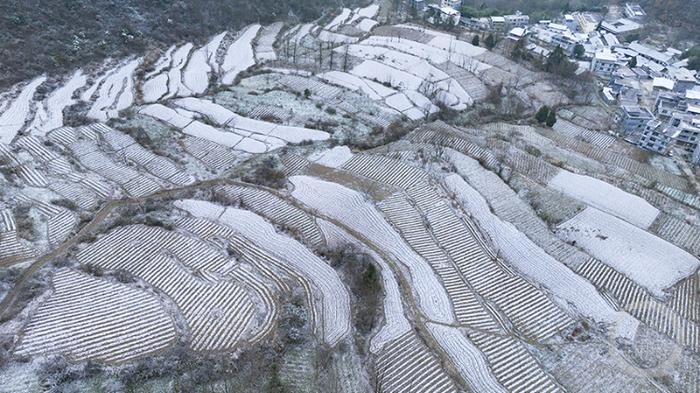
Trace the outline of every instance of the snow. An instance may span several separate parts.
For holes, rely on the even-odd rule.
[[[414,90],[418,90],[423,80],[419,77],[373,60],[365,60],[350,71],[352,74],[372,80],[376,80],[382,83],[388,83],[393,87],[398,87],[402,90],[407,89]]]
[[[311,161],[324,166],[334,168],[339,168],[346,162],[352,158],[353,154],[348,146],[337,146],[330,149],[322,150],[312,154],[307,158]]]
[[[256,58],[259,63],[267,62],[276,60],[277,58],[274,48],[274,44],[276,40],[277,36],[284,25],[282,22],[276,22],[262,29],[262,32],[256,41],[255,52]]]
[[[206,46],[193,52],[184,70],[182,77],[183,83],[189,91],[196,95],[204,93],[207,89],[209,85],[209,73],[211,72],[211,68],[208,62],[208,55]]]
[[[199,113],[205,116],[218,125],[225,125],[233,119],[237,118],[237,116],[234,112],[227,109],[220,105],[216,104],[211,101],[204,99],[188,97],[180,99],[174,101],[175,104],[187,110]]]
[[[160,74],[163,70],[167,69],[170,65],[172,60],[172,55],[177,46],[173,45],[158,59],[156,63],[153,67],[153,70],[149,72],[144,75],[144,79],[149,79],[156,75]]]
[[[182,129],[184,128],[193,121],[192,119],[179,113],[172,109],[161,104],[154,104],[143,107],[138,113],[147,115],[168,123],[177,128]]]
[[[128,62],[117,69],[105,78],[97,91],[98,95],[88,113],[88,117],[101,121],[106,121],[110,118],[116,117],[119,111],[124,110],[133,104],[133,74],[140,63],[142,59],[136,59]]]
[[[320,131],[299,127],[280,125],[274,128],[268,135],[284,140],[290,143],[300,143],[304,141],[318,141],[327,140],[331,137],[327,132]]]
[[[207,61],[209,65],[211,70],[216,73],[220,72],[220,67],[217,61],[217,53],[220,46],[227,33],[226,31],[225,31],[213,37],[207,45],[205,46],[207,55]]]
[[[329,345],[334,345],[350,333],[350,301],[349,294],[335,270],[300,243],[288,236],[277,233],[273,225],[264,220],[261,216],[249,211],[229,207],[218,217],[218,221],[226,225],[259,246],[271,252],[305,277],[309,279],[318,292],[315,296],[320,296],[324,339]],[[212,219],[212,214],[220,211],[218,206],[206,207],[209,202],[186,200],[176,201],[176,206],[191,213],[202,212],[202,217]],[[193,209],[189,209],[190,203],[194,204]]]
[[[242,139],[242,137],[234,133],[222,131],[209,125],[196,120],[195,120],[182,129],[183,133],[205,139],[218,144],[229,147],[235,147]]]
[[[370,340],[370,351],[375,354],[379,353],[382,349],[384,345],[402,336],[411,330],[411,326],[405,315],[399,285],[393,272],[387,263],[375,252],[369,249],[357,239],[335,225],[323,219],[316,219],[317,223],[323,234],[329,247],[335,248],[349,244],[353,244],[364,252],[371,256],[373,260],[380,268],[380,272],[382,279],[382,287],[384,291],[383,305],[384,317],[383,325],[380,329]]]
[[[378,46],[371,46],[360,44],[348,45],[347,50],[349,55],[369,60],[374,60],[388,66],[411,74],[425,81],[435,82],[450,78],[445,72],[435,67],[423,58],[391,49]],[[340,47],[335,51],[341,53],[346,50]]]
[[[372,243],[408,270],[414,293],[417,298],[420,310],[431,320],[443,323],[453,323],[455,319],[450,301],[444,288],[428,263],[415,252],[387,222],[372,204],[364,198],[362,194],[338,184],[325,181],[310,176],[294,176],[289,179],[294,186],[292,196],[303,203],[340,222],[355,232],[365,237]]]
[[[351,10],[348,8],[343,8],[340,14],[337,15],[332,21],[327,24],[323,29],[331,31],[335,30],[342,24],[347,20],[351,13]]]
[[[475,392],[503,393],[507,392],[500,384],[492,373],[485,357],[465,336],[457,327],[445,326],[432,323],[427,323],[426,325],[431,334],[446,353],[461,375]]]
[[[258,23],[246,28],[243,32],[229,47],[222,63],[221,69],[224,74],[221,80],[222,84],[229,85],[233,83],[240,72],[255,64],[254,52],[252,43],[261,27]]]
[[[312,23],[309,23],[301,25],[296,30],[290,39],[290,42],[299,44],[310,32],[313,26],[315,25]]]
[[[357,37],[353,37],[342,34],[330,32],[326,30],[319,32],[318,39],[323,42],[329,42],[338,44],[347,43],[355,43],[360,39]]]
[[[396,91],[379,83],[344,72],[338,71],[330,71],[319,75],[320,78],[331,83],[341,86],[354,91],[360,90],[370,98],[373,100],[379,100],[395,93]]]
[[[32,134],[43,136],[48,132],[52,130],[63,126],[63,109],[75,103],[75,101],[72,97],[75,91],[85,86],[87,79],[81,70],[77,70],[65,85],[55,90],[45,101],[45,109],[40,117],[38,112],[29,128]]]
[[[371,19],[363,19],[357,24],[357,28],[363,31],[368,32],[372,30],[378,23],[378,22]]]
[[[588,176],[575,174],[562,169],[548,184],[548,186],[582,202],[615,216],[643,229],[646,229],[654,222],[660,211],[642,198],[628,193],[608,183]]]
[[[0,143],[10,144],[19,130],[21,130],[30,114],[30,104],[37,87],[45,81],[47,77],[41,76],[33,80],[21,90],[18,96],[12,102],[6,110],[0,116]]]
[[[374,18],[377,14],[379,10],[379,5],[377,4],[371,4],[366,7],[360,8],[356,13],[357,16],[368,18]]]
[[[492,213],[485,199],[457,174],[452,174],[444,179],[446,188],[453,193],[464,208],[479,225],[482,230],[492,241],[504,259],[508,261],[513,267],[531,280],[546,288],[564,308],[571,304],[579,312],[597,321],[615,325],[617,335],[627,338],[634,337],[638,322],[627,314],[615,311],[597,291],[595,287],[546,253],[510,223],[503,221]],[[456,166],[462,166],[460,173],[470,176],[486,176],[487,172],[475,161],[465,156],[461,161],[453,161]]]
[[[182,70],[187,63],[189,54],[193,47],[193,43],[187,43],[177,49],[173,54],[172,65],[167,74],[168,78],[168,93],[164,98],[169,98],[179,96],[187,96],[192,94],[188,87],[183,84],[182,79]]]
[[[403,112],[409,109],[413,108],[413,104],[411,102],[406,96],[405,94],[401,93],[397,93],[397,94],[387,97],[385,101],[387,105],[401,112]]]
[[[440,35],[428,42],[428,45],[453,53],[467,57],[473,57],[478,56],[486,52],[486,49],[481,47],[475,46],[469,43],[459,40],[452,36]]]
[[[165,96],[168,92],[168,74],[160,74],[149,80],[143,83],[141,88],[144,102],[154,102],[158,101]]]
[[[557,232],[565,241],[575,241],[577,246],[581,247],[593,256],[625,275],[657,296],[664,296],[664,291],[691,274],[700,266],[700,261],[689,253],[666,241],[605,212],[589,207],[571,219],[559,225]]]

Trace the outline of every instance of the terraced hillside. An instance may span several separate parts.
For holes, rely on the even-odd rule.
[[[633,158],[628,145],[588,124],[589,107],[571,105],[554,80],[448,33],[413,24],[381,25],[379,4],[362,8],[345,8],[316,23],[253,25],[213,36],[203,46],[186,43],[166,48],[158,55],[115,59],[96,72],[77,69],[46,94],[36,94],[49,80],[41,76],[0,95],[0,379],[0,393],[102,389],[106,391],[479,392],[700,392],[700,284],[697,234],[700,230],[695,181]],[[543,103],[566,105],[570,115],[551,128],[509,123],[463,124],[458,116],[481,104],[493,87],[515,85],[532,110]]]

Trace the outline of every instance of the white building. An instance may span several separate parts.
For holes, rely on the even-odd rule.
[[[612,33],[617,35],[624,34],[640,29],[642,25],[629,19],[624,18],[613,21],[603,21],[601,24],[601,28]]]
[[[506,24],[508,28],[514,28],[519,27],[524,28],[528,26],[530,22],[529,21],[529,15],[524,15],[519,11],[514,14],[510,15],[504,15],[503,17]]]
[[[616,55],[611,52],[607,49],[603,49],[605,50],[598,51],[593,58],[591,64],[591,71],[597,75],[602,76],[609,76],[617,69],[618,65],[618,60]]]
[[[625,5],[624,12],[627,17],[631,19],[638,20],[642,20],[646,17],[646,13],[641,6],[637,3],[626,3]]]

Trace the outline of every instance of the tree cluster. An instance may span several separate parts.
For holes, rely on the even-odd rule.
[[[556,114],[556,108],[550,108],[543,104],[535,114],[535,120],[540,124],[544,124],[548,127],[552,127],[556,123],[557,119]]]

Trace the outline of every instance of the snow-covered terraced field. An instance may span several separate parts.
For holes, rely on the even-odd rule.
[[[342,229],[327,221],[319,219],[319,225],[324,234],[324,236],[329,247],[341,247],[350,244],[357,247],[370,255],[374,261],[380,268],[384,293],[383,305],[384,319],[382,327],[379,330],[371,339],[370,344],[370,349],[372,353],[376,354],[388,343],[411,331],[411,326],[405,314],[398,282],[391,268],[382,257],[369,249],[357,239]]]
[[[581,266],[577,273],[588,280],[602,292],[610,294],[621,308],[648,325],[675,340],[682,345],[687,345],[693,348],[700,348],[700,328],[696,319],[694,323],[688,319],[697,314],[697,310],[693,311],[693,307],[697,308],[697,300],[694,294],[686,292],[685,288],[680,287],[668,303],[663,303],[651,296],[644,288],[604,263],[592,258],[588,262]],[[685,281],[692,283],[692,278]]]
[[[24,244],[20,240],[18,236],[13,212],[8,209],[0,209],[0,265],[7,264],[33,258],[36,254],[35,250]]]
[[[567,302],[573,304],[577,311],[597,321],[605,322],[615,326],[615,334],[624,337],[633,337],[639,323],[628,315],[618,312],[609,305],[590,283],[584,280],[545,252],[511,224],[503,221],[492,213],[485,199],[458,175],[450,175],[444,180],[449,191],[453,192],[465,211],[472,215],[482,231],[489,237],[505,260],[519,272],[547,290],[558,302],[560,306],[565,307]]]
[[[598,209],[615,216],[643,229],[647,229],[654,221],[659,214],[659,210],[640,197],[628,193],[603,181],[588,176],[576,174],[562,169],[556,176],[549,181],[548,186]]]
[[[420,309],[428,318],[436,322],[449,323],[454,321],[453,310],[447,294],[429,264],[412,249],[404,241],[383,218],[373,205],[364,198],[362,194],[338,184],[324,181],[308,176],[294,176],[290,178],[294,188],[292,196],[301,202],[325,215],[332,218],[365,237],[374,245],[390,255],[397,262],[408,270],[413,292],[417,298]]]
[[[662,297],[665,290],[694,272],[700,265],[700,260],[685,251],[666,241],[600,210],[589,207],[571,219],[559,225],[557,232],[565,241],[575,241],[577,245],[606,264],[621,272],[656,296]]]
[[[324,243],[324,237],[312,216],[290,204],[283,199],[269,192],[250,187],[236,186],[222,186],[215,189],[228,197],[240,201],[241,206],[267,218],[276,224],[284,227],[296,232],[306,241],[314,247],[321,247]]]
[[[156,227],[129,226],[116,229],[78,253],[78,259],[81,263],[95,265],[108,270],[125,270],[142,279],[172,299],[182,314],[187,324],[189,336],[189,345],[193,350],[204,351],[232,349],[249,336],[255,314],[255,306],[248,293],[240,286],[225,280],[211,282],[197,278],[189,269],[199,268],[205,271],[216,271],[216,266],[229,261],[208,245],[198,240],[174,234]]]
[[[422,181],[427,181],[427,174],[419,169],[411,166],[401,161],[378,155],[366,155],[356,154],[341,167],[344,169],[379,182],[405,189],[410,187]]]
[[[452,302],[458,322],[467,326],[487,331],[497,332],[501,330],[499,323],[478,299],[475,293],[455,267],[453,263],[432,237],[419,212],[411,205],[409,200],[400,194],[395,194],[379,203],[378,207],[394,227],[398,229],[402,236],[412,248],[428,261],[440,278]]]
[[[387,345],[377,358],[376,363],[379,392],[386,393],[458,393],[458,389],[442,367],[438,358],[425,347],[413,332],[409,332]]]
[[[511,338],[486,334],[479,332],[469,333],[469,339],[485,354],[493,373],[506,390],[510,392],[523,392],[534,391],[546,393],[555,392],[565,392],[550,375],[545,373],[542,368],[522,344]]]
[[[330,345],[334,345],[350,332],[350,301],[348,292],[335,271],[301,244],[286,235],[278,234],[273,226],[255,213],[248,211],[229,207],[227,208],[204,201],[190,200],[176,201],[177,206],[187,211],[194,216],[220,222],[264,249],[269,251],[288,264],[311,282],[314,288],[314,295],[319,297],[320,313],[323,324],[323,333],[325,341]]]
[[[423,212],[426,222],[439,245],[444,249],[455,263],[461,274],[477,293],[498,307],[522,334],[539,340],[543,340],[552,336],[574,321],[539,290],[495,260],[494,254],[481,240],[474,225],[459,218],[444,200],[430,187],[424,186],[409,190],[409,194]]]
[[[496,379],[490,369],[485,357],[466,337],[464,333],[457,328],[438,324],[428,323],[427,326],[434,339],[438,342],[446,353],[453,364],[455,364],[461,375],[472,389],[477,392],[503,393],[507,392]]]
[[[69,269],[62,269],[53,274],[53,294],[41,304],[24,329],[21,340],[16,353],[22,355],[38,355],[61,354],[76,362],[90,359],[116,363],[123,362],[160,351],[169,347],[175,342],[176,334],[172,317],[164,311],[163,306],[155,295],[146,291],[111,282]]]
[[[0,143],[10,144],[15,137],[18,131],[22,129],[30,113],[30,107],[32,98],[36,90],[47,78],[42,76],[35,79],[26,85],[19,94],[4,110],[0,116]]]

